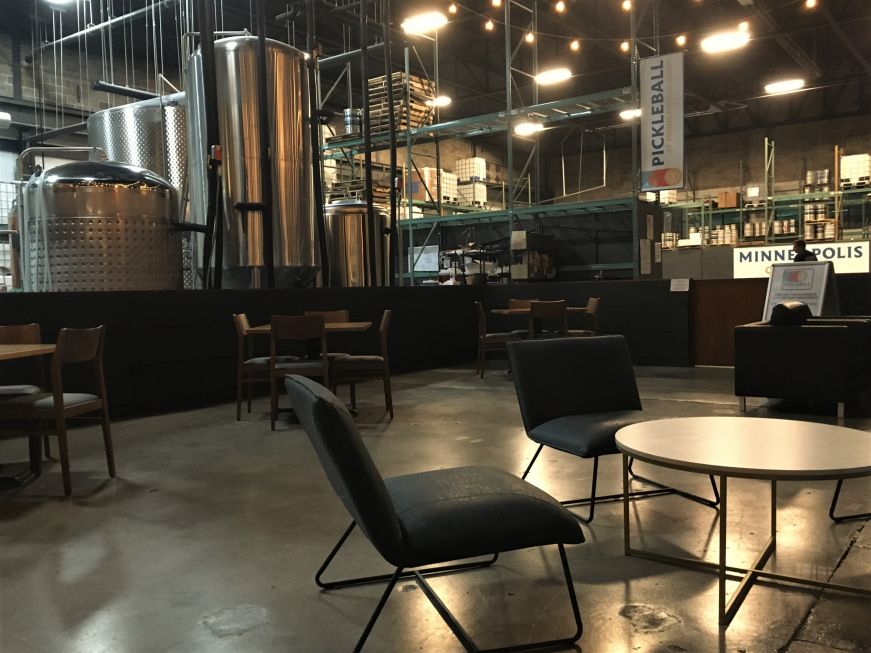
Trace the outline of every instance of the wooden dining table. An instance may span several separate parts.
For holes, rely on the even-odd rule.
[[[27,358],[53,354],[56,348],[54,344],[7,344],[5,345],[0,345],[0,361]]]
[[[491,309],[490,313],[497,315],[513,315],[522,316],[529,315],[531,309],[527,307],[525,308],[497,308]],[[588,310],[586,306],[580,307],[570,306],[565,309],[569,313],[588,313]]]
[[[0,346],[0,361],[14,360],[54,354],[56,348],[55,344],[6,344]],[[33,459],[33,455],[39,455],[31,447],[31,459],[29,464],[25,463],[0,464],[0,486],[7,484],[14,486],[20,486],[35,474],[34,469],[39,467]]]
[[[353,333],[364,332],[373,326],[371,321],[362,321],[352,322],[325,322],[324,327],[326,334],[337,333]],[[271,324],[264,324],[248,328],[244,332],[245,335],[271,335]]]

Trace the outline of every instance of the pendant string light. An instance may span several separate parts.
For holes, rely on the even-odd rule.
[[[583,42],[609,43],[624,53],[628,53],[631,49],[629,40],[625,38],[593,37],[550,33],[539,30],[533,32],[528,28],[512,24],[509,29],[519,33],[524,42],[531,45],[542,39],[564,43],[569,52],[580,53]],[[741,21],[733,31],[719,32],[711,34],[699,35],[697,42],[705,52],[713,45],[714,51],[726,51],[731,48],[731,40],[741,41],[736,47],[747,45],[751,39],[749,22]],[[498,27],[504,28],[506,23],[497,16],[492,17],[473,8],[457,2],[452,1],[445,4],[445,11],[453,17],[461,10],[482,19],[482,27],[484,31],[494,31]],[[677,50],[687,50],[691,40],[687,32],[677,32],[672,34],[662,34],[662,38],[673,40]],[[570,11],[566,0],[553,0],[548,3],[555,14],[561,15]],[[632,11],[634,7],[634,0],[611,0],[626,12]],[[500,10],[506,0],[485,0],[490,9]],[[802,8],[812,8],[816,6],[816,0],[801,0]],[[719,50],[723,36],[730,42],[725,49]],[[706,40],[710,36],[716,37],[712,40]]]

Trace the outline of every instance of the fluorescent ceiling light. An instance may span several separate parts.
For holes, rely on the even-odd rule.
[[[448,20],[446,16],[440,11],[431,11],[406,18],[400,25],[406,34],[413,35],[420,35],[435,31],[447,24]]]
[[[53,5],[57,6],[61,6],[73,4],[78,0],[46,0],[47,3]]]
[[[642,112],[640,108],[635,109],[628,109],[624,110],[619,113],[620,118],[627,121],[633,120],[640,117]]]
[[[570,79],[572,75],[571,71],[565,67],[559,67],[551,69],[545,70],[535,75],[535,80],[538,85],[550,85],[559,83]]]
[[[515,135],[523,136],[530,136],[544,129],[544,125],[537,122],[526,121],[517,124],[514,128]]]
[[[765,92],[770,95],[774,95],[790,93],[800,90],[805,86],[805,80],[796,78],[797,79],[789,79],[781,80],[767,84],[764,87]]]
[[[703,51],[713,54],[726,52],[744,47],[749,43],[750,36],[748,31],[740,30],[720,32],[710,35],[701,41],[701,47]]]
[[[449,96],[441,95],[434,98],[429,99],[425,101],[425,104],[430,107],[443,107],[447,106],[451,104],[452,100]]]

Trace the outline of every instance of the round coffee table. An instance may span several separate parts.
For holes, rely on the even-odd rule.
[[[719,573],[719,624],[728,625],[734,617],[751,586],[760,577],[871,596],[871,591],[820,581],[767,572],[762,569],[776,547],[776,520],[777,480],[838,480],[838,491],[843,479],[871,475],[871,433],[838,426],[790,420],[743,417],[691,417],[650,421],[627,426],[616,433],[616,443],[623,455],[624,517],[624,553],[628,555],[715,571]],[[630,458],[670,468],[719,476],[721,498],[719,529],[719,562],[715,564],[696,559],[668,556],[632,548],[630,544],[628,487]],[[728,566],[726,557],[728,494],[728,477],[770,480],[771,521],[769,542],[749,569]],[[740,584],[727,601],[726,580],[740,575]]]

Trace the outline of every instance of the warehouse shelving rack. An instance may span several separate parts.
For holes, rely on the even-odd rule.
[[[538,71],[538,42],[532,43],[531,70],[522,70],[516,65],[517,55],[523,45],[523,34],[526,29],[536,32],[538,21],[538,0],[506,0],[503,4],[503,19],[506,26],[512,26],[512,12],[525,27],[505,28],[505,108],[501,111],[441,122],[437,108],[433,109],[435,124],[375,135],[367,134],[320,143],[323,160],[344,160],[350,164],[346,169],[360,171],[360,154],[371,160],[371,153],[381,150],[395,150],[397,144],[405,147],[405,171],[417,170],[415,147],[425,143],[435,143],[436,168],[440,168],[439,141],[448,138],[471,138],[500,134],[505,134],[505,168],[507,172],[503,192],[503,209],[493,211],[444,203],[439,189],[424,202],[418,200],[408,201],[400,208],[397,200],[393,214],[405,218],[393,221],[396,250],[403,253],[419,246],[415,241],[415,231],[429,229],[420,251],[429,243],[439,227],[506,223],[510,230],[519,225],[522,218],[575,215],[597,213],[605,205],[613,206],[611,210],[635,211],[634,203],[623,198],[604,203],[600,201],[539,205],[540,172],[538,136],[533,137],[533,147],[518,177],[514,164],[514,139],[513,126],[518,119],[533,119],[545,125],[556,127],[586,116],[620,111],[635,104],[636,98],[631,86],[546,102],[539,102],[537,85],[533,85],[529,103],[524,103],[515,80],[516,76],[533,77]],[[409,42],[404,45],[404,78],[420,73],[435,86],[437,95],[440,84],[438,65],[438,33],[431,37],[421,37],[432,44],[432,77],[428,72],[417,46]],[[400,253],[395,278],[415,280],[414,261],[407,261]],[[414,206],[420,206],[436,214],[414,218]],[[404,196],[410,198],[410,174],[406,174]],[[405,103],[399,111],[408,110],[409,102],[407,93],[400,99]],[[526,188],[528,207],[517,195]],[[361,2],[357,11],[363,11]]]

